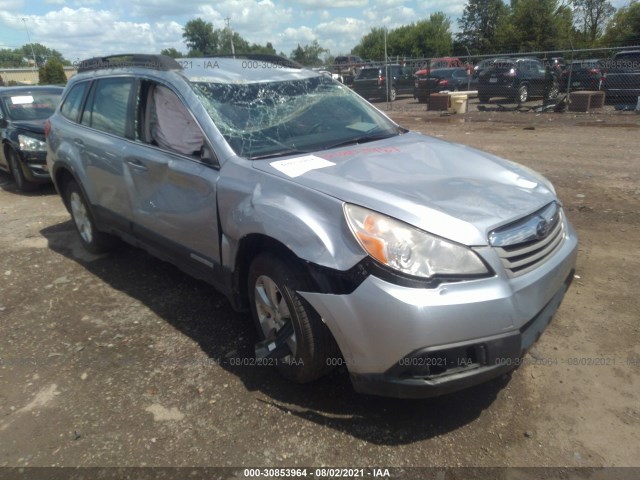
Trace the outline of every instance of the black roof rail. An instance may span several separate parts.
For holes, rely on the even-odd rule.
[[[279,55],[254,53],[237,53],[234,55],[230,54],[210,56],[213,58],[235,58],[260,61],[272,63],[279,66],[289,68],[302,69],[306,68],[304,66],[295,61]]]
[[[77,65],[78,73],[96,70],[105,69],[133,67],[142,67],[165,71],[172,70],[179,70],[183,67],[172,58],[164,55],[142,54],[120,54],[101,57],[95,57],[80,61]]]

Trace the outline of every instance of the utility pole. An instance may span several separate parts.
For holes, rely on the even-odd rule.
[[[233,41],[233,32],[230,25],[231,17],[227,16],[225,19],[229,33],[230,37],[231,49],[232,55],[235,59],[235,51]]]
[[[22,18],[23,23],[24,23],[29,43],[32,53],[32,55],[34,63],[34,72],[37,68],[37,62],[33,46],[33,44],[31,40],[29,32],[25,18]]]

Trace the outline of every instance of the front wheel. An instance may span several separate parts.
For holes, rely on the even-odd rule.
[[[309,280],[304,271],[292,260],[275,255],[263,253],[254,259],[250,267],[248,277],[248,289],[251,312],[260,338],[264,340],[258,344],[270,344],[266,351],[279,351],[273,360],[277,360],[278,369],[285,378],[300,383],[312,381],[326,374],[333,368],[330,360],[339,354],[338,348],[328,328],[322,321],[319,315],[297,291],[309,288]]]
[[[96,227],[94,219],[83,194],[75,181],[71,181],[66,185],[65,196],[65,200],[70,212],[75,226],[83,246],[89,252],[97,254],[111,250],[116,242],[116,240],[113,236],[99,231]]]
[[[485,95],[479,95],[478,98],[480,103],[488,103],[490,101],[490,97]]]
[[[388,97],[389,101],[395,101],[397,96],[397,92],[395,87],[391,87],[389,91]]]
[[[18,155],[13,149],[9,148],[7,152],[8,154],[8,161],[12,175],[18,191],[23,192],[31,191],[35,189],[37,185],[27,180],[19,160]]]

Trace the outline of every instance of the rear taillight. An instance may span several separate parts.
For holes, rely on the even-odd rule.
[[[591,68],[593,69],[589,69],[588,72],[592,74],[597,74],[601,73],[601,70],[598,68]]]
[[[50,132],[51,126],[49,119],[47,119],[44,124],[44,132],[46,138]]]
[[[384,76],[380,76],[378,80],[378,85],[383,85],[385,81],[385,77]]]
[[[504,74],[507,77],[515,77],[516,75],[516,70],[513,68]]]
[[[440,79],[439,81],[438,79],[438,84],[441,85],[445,86],[449,84],[449,83],[447,79]]]

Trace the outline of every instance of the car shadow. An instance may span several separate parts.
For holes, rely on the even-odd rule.
[[[12,176],[8,173],[0,170],[0,188],[8,193],[25,196],[32,196],[51,195],[56,194],[55,188],[52,183],[45,183],[36,185],[33,190],[22,192],[18,190]]]
[[[506,375],[501,378],[455,394],[423,400],[404,400],[355,394],[345,368],[339,369],[312,383],[300,385],[291,383],[282,378],[274,368],[255,365],[253,346],[258,341],[250,314],[235,312],[226,298],[204,282],[193,279],[167,263],[156,259],[139,249],[124,245],[110,254],[98,256],[84,253],[71,221],[42,228],[41,233],[47,240],[50,249],[76,262],[111,287],[139,301],[180,332],[196,341],[200,348],[212,361],[240,379],[248,391],[259,392],[262,397],[258,400],[297,417],[322,425],[377,445],[400,445],[428,439],[457,429],[475,420],[493,403],[501,389],[507,385],[510,376]]]

